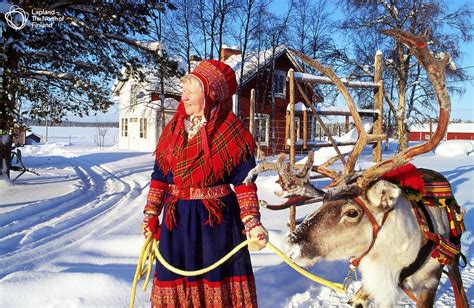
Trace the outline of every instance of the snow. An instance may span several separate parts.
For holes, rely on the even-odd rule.
[[[316,107],[317,112],[318,111],[325,112],[350,112],[350,110],[346,107],[342,107],[335,106],[331,107],[326,107],[322,108],[320,107]],[[369,109],[357,109],[358,112],[373,113],[380,113],[379,110]]]
[[[328,77],[326,76],[320,76],[307,73],[297,72],[295,72],[294,75],[295,79],[303,79],[306,81],[310,81],[316,83],[328,84],[332,84],[332,80]],[[357,87],[365,87],[372,88],[377,87],[377,84],[373,82],[356,81],[352,80],[348,80],[345,78],[340,78],[341,82],[348,86]]]
[[[464,156],[469,155],[474,150],[473,143],[468,140],[450,140],[439,143],[435,150],[435,154],[441,156],[447,157],[460,156],[458,155]]]
[[[63,153],[61,149],[65,146],[80,146],[84,145],[91,146],[96,145],[95,140],[99,135],[98,127],[66,127],[68,128],[51,126],[48,129],[48,142],[54,144],[50,145],[46,145],[42,147],[34,147],[28,148],[28,151],[37,151],[41,152],[56,151],[60,151],[60,155]],[[106,146],[114,145],[118,140],[118,128],[114,127],[106,127],[107,130],[104,141]],[[32,126],[32,131],[42,137],[41,142],[45,142],[46,130],[45,126]],[[101,126],[100,121],[96,126]],[[52,146],[52,149],[48,148]],[[35,152],[30,154],[36,154]]]
[[[307,109],[304,103],[303,102],[299,102],[295,104],[294,109],[297,112],[301,112],[307,110]],[[287,107],[287,111],[290,111],[290,104],[288,104]],[[311,111],[310,108],[309,111]]]
[[[15,183],[0,190],[0,307],[128,307],[135,268],[143,238],[140,233],[140,225],[154,159],[152,153],[121,150],[110,143],[104,148],[97,148],[88,136],[94,132],[89,128],[82,128],[83,134],[76,128],[57,128],[51,127],[49,143],[23,147],[24,164],[41,175],[24,174]],[[338,295],[298,274],[268,249],[251,254],[260,307],[343,307],[361,283],[357,282],[352,284],[347,295]],[[458,202],[467,212],[464,217],[467,230],[463,237],[463,250],[469,265],[461,270],[467,294],[473,305],[474,283],[474,237],[471,231],[474,227],[474,197],[471,190],[474,185],[474,156],[445,157],[431,152],[414,159],[414,164],[419,167],[436,169],[449,179]],[[270,241],[280,248],[288,232],[287,223],[290,210],[274,211],[262,208],[262,222],[270,232]],[[311,270],[314,274],[341,283],[348,272],[347,262],[319,262]],[[259,198],[277,204],[283,200],[275,196],[277,174],[270,171],[259,175],[257,180]],[[456,305],[449,281],[444,275],[436,297],[435,307],[451,307]],[[149,307],[150,285],[144,294],[140,282],[134,307]],[[297,207],[297,219],[316,210],[316,204]],[[371,164],[371,151],[363,151],[360,164]],[[399,301],[399,306],[415,306],[407,297]],[[383,157],[393,155],[396,144],[392,143]],[[353,132],[341,138],[347,141],[355,137]],[[73,136],[71,144],[58,137]],[[327,180],[314,181],[320,188]],[[33,130],[42,135],[41,127]]]
[[[324,163],[330,159],[337,156],[337,154],[334,147],[322,147],[314,152],[314,160],[313,165],[318,166]],[[340,137],[332,137],[337,142],[356,142],[358,135],[357,129],[355,127],[348,132]],[[368,132],[372,129],[373,123],[371,118],[363,118],[363,126],[365,131]],[[354,145],[347,145],[345,146],[339,146],[338,148],[342,155],[349,153],[354,149]],[[306,157],[295,163],[299,164],[304,164],[307,159]],[[356,167],[357,170],[360,167]]]
[[[249,81],[256,73],[258,67],[262,68],[270,63],[273,55],[275,59],[277,58],[286,51],[287,51],[290,57],[295,57],[284,45],[280,45],[275,49],[275,53],[272,55],[272,48],[259,52],[254,52],[246,54],[245,61],[243,69],[243,83]],[[231,67],[235,71],[236,75],[237,82],[240,82],[241,69],[242,65],[242,54],[233,55],[226,59],[225,63]]]

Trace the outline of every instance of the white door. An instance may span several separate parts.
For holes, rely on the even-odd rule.
[[[129,129],[129,142],[130,140],[129,148],[132,150],[139,150],[139,127],[138,118],[130,118]]]

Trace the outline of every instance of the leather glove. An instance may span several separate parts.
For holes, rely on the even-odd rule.
[[[258,218],[253,216],[246,216],[243,220],[244,225],[247,239],[258,239],[258,241],[254,241],[249,243],[248,248],[251,251],[258,251],[264,248],[268,242],[269,235],[267,230],[263,226]]]
[[[155,240],[159,240],[160,236],[160,231],[161,229],[158,216],[151,214],[145,214],[145,216],[141,226],[143,235],[147,238],[152,235]]]

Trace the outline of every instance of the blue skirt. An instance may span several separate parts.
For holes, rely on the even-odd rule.
[[[234,192],[220,199],[225,205],[222,209],[223,223],[211,226],[207,223],[209,216],[208,211],[200,200],[179,200],[175,208],[175,214],[177,225],[170,230],[163,224],[161,228],[159,247],[160,252],[167,262],[176,267],[185,270],[199,270],[214,264],[234,248],[246,239],[243,232],[244,228],[240,218],[240,210]],[[217,268],[203,275],[191,277],[184,277],[168,271],[161,263],[157,262],[151,298],[152,307],[257,307],[255,283],[248,248],[243,248],[229,260]],[[165,206],[163,217],[167,216],[167,206]]]

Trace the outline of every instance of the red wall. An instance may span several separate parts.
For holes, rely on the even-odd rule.
[[[451,132],[450,132],[448,132],[445,140],[474,140],[474,133]],[[430,136],[430,132],[410,132],[409,137],[409,141],[418,141],[429,140],[425,138],[427,137],[425,136]]]
[[[275,98],[275,108],[274,113],[272,110],[270,94],[268,92],[271,88],[271,86],[265,86],[264,80],[268,80],[267,74],[261,74],[259,77],[261,81],[259,85],[261,89],[259,95],[256,99],[255,113],[261,113],[270,115],[271,122],[270,127],[270,146],[262,148],[266,155],[273,155],[272,150],[272,143],[274,144],[275,150],[275,154],[282,152],[290,152],[284,148],[285,144],[285,123],[286,109],[289,102],[289,85],[287,81],[286,86],[286,98]],[[249,121],[250,103],[250,90],[257,88],[257,78],[255,77],[245,85],[241,92],[239,115],[248,128]],[[296,69],[286,55],[283,55],[277,59],[275,65],[275,70],[279,70],[287,72],[291,68]],[[303,100],[296,89],[296,103]],[[275,125],[275,138],[272,138],[272,125]],[[267,88],[267,93],[262,93],[266,90]],[[310,93],[306,88],[306,93]]]

